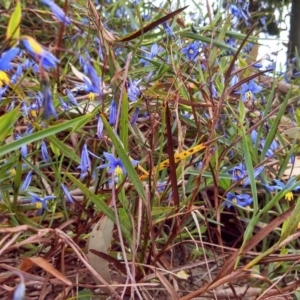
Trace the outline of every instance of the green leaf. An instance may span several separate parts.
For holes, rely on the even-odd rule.
[[[295,111],[295,119],[298,125],[300,126],[300,110],[298,107]]]
[[[83,122],[87,123],[93,116],[93,114],[86,114],[88,115],[81,116],[75,119],[59,124],[50,127],[37,132],[31,134],[13,142],[9,144],[4,145],[0,147],[0,157],[5,155],[6,154],[14,151],[18,149],[23,145],[25,144],[29,144],[36,141],[41,140],[55,134],[82,123]],[[2,125],[1,120],[0,118],[0,123],[2,127]],[[11,118],[8,120],[12,120]],[[12,125],[8,123],[10,126]],[[2,128],[1,126],[0,129]]]
[[[128,106],[128,101],[127,92],[125,91],[123,91],[123,97],[122,102],[119,103],[120,106],[121,104],[121,110],[120,129],[120,138],[123,144],[124,148],[127,153],[128,149],[128,110],[129,104]]]
[[[60,154],[60,152],[59,148],[52,143],[50,141],[50,147],[53,152],[57,158]],[[71,152],[73,151],[68,151]]]
[[[4,141],[8,136],[12,134],[13,130],[13,126],[19,117],[19,107],[16,107],[16,108],[6,113],[2,116],[0,118],[0,143]]]
[[[267,151],[268,151],[271,144],[272,143],[278,129],[279,124],[285,112],[286,107],[287,107],[290,97],[291,89],[287,94],[283,102],[280,106],[280,108],[273,123],[272,122],[270,130],[268,133],[264,147],[262,153],[261,157],[264,158],[265,158]]]
[[[77,163],[78,164],[80,164],[80,158],[76,153],[76,152],[69,147],[64,143],[56,138],[55,136],[50,136],[52,137],[48,137],[49,142],[50,140],[50,144],[51,150],[56,154],[54,155],[59,156],[61,152],[63,154],[71,160]]]
[[[21,14],[22,11],[20,1],[17,1],[15,9],[10,18],[6,33],[6,40],[11,40],[15,41],[15,40],[19,39],[20,33]]]

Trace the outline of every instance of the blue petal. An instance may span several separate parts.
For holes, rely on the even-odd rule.
[[[1,59],[0,60],[0,70],[9,71],[12,67],[10,63],[18,54],[20,50],[19,48],[15,47],[16,48],[12,48],[2,55]]]

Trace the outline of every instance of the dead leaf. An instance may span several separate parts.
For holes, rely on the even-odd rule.
[[[56,269],[47,261],[41,257],[25,257],[24,259],[23,257],[23,262],[29,266],[30,264],[31,263],[27,261],[30,261],[46,271],[61,281],[65,284],[69,286],[73,285],[72,284],[72,282],[64,275]]]
[[[300,156],[296,156],[295,159],[293,166],[292,164],[288,164],[286,169],[283,174],[284,175],[283,179],[286,179],[291,177],[294,176],[300,175]]]
[[[155,271],[157,272],[155,272],[158,278],[163,285],[166,289],[173,300],[179,299],[179,297],[176,292],[175,290],[168,280],[157,270]]]
[[[90,236],[87,246],[88,253],[87,255],[90,264],[94,269],[107,283],[111,283],[111,279],[108,261],[94,254],[91,250],[95,250],[107,254],[109,248],[111,243],[113,231],[114,223],[108,218],[104,216],[96,225],[93,229]],[[110,295],[111,291],[107,288],[103,287],[102,290]],[[95,280],[98,284],[103,284],[96,277]]]
[[[283,137],[288,139],[289,140],[299,139],[300,137],[300,127],[294,127],[290,128],[282,132],[281,134]]]

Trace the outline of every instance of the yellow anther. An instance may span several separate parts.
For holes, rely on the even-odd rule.
[[[95,93],[90,92],[89,95],[89,99],[90,101],[94,101],[95,99]]]
[[[123,172],[122,168],[118,165],[115,169],[115,175],[118,175],[116,176],[123,174]]]
[[[3,84],[7,84],[5,85],[9,84],[10,80],[8,76],[4,71],[0,71],[0,86],[1,88]]]
[[[44,207],[43,206],[41,202],[36,202],[35,205],[36,209],[40,209]]]
[[[30,116],[31,114],[32,118],[36,118],[37,116],[37,111],[35,110],[30,110]]]
[[[246,96],[248,100],[252,100],[253,96],[252,92],[251,91],[247,91],[246,94]]]
[[[288,201],[290,201],[294,199],[293,194],[292,192],[288,192],[287,194],[286,192],[285,199]]]

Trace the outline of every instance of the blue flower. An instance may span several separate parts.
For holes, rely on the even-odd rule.
[[[217,98],[218,97],[218,93],[214,84],[215,83],[211,83],[210,86],[210,90],[212,98]]]
[[[239,79],[237,75],[233,75],[231,79],[230,80],[230,84],[229,82],[230,87],[232,87],[238,83]]]
[[[100,166],[97,168],[105,168],[109,167],[108,172],[110,174],[114,173],[116,175],[126,174],[126,171],[123,164],[121,160],[114,157],[113,155],[106,152],[103,153],[108,162],[108,163]]]
[[[233,179],[234,181],[238,181],[242,179],[247,175],[247,171],[243,163],[240,163],[240,164],[234,167],[230,170],[228,171],[231,175],[232,173]]]
[[[67,17],[62,9],[51,0],[41,0],[42,3],[46,5],[50,8],[52,12],[58,20],[66,25],[70,25],[71,24],[71,20]]]
[[[131,125],[135,124],[137,119],[138,119],[139,111],[139,107],[136,107],[136,108],[132,116],[130,123]]]
[[[81,154],[81,162],[79,166],[76,168],[81,170],[80,176],[80,180],[81,179],[87,176],[88,171],[91,169],[91,165],[88,153],[87,146],[88,145],[84,144]]]
[[[121,6],[120,8],[116,10],[115,14],[117,18],[121,18],[126,16],[127,14],[126,10],[124,6]]]
[[[164,27],[165,31],[169,37],[174,38],[175,36],[171,28],[167,22],[166,21],[162,23]]]
[[[43,140],[41,143],[41,151],[43,159],[43,161],[48,162],[50,161],[48,152],[46,144]]]
[[[252,49],[254,45],[254,44],[250,42],[243,48],[243,52],[247,53],[251,52]]]
[[[70,101],[72,105],[77,106],[78,106],[78,104],[75,98],[69,89],[67,89],[65,90],[69,100]]]
[[[155,58],[158,53],[159,47],[157,43],[153,43],[150,50],[150,53],[146,53],[146,57],[144,58],[142,58],[138,61],[145,66],[148,66],[150,64],[148,60],[147,59],[151,60],[151,59]],[[143,50],[147,48],[142,46]]]
[[[52,114],[56,119],[58,116],[52,101],[52,93],[50,89],[49,82],[43,79],[42,78],[41,85],[42,92],[43,98],[43,108],[42,119],[47,120],[49,119]]]
[[[283,190],[287,190],[297,183],[296,178],[297,177],[292,177],[285,183],[279,180],[275,179],[274,180],[276,184],[277,185],[269,186],[270,189]],[[298,183],[298,185],[293,188],[292,191],[287,192],[285,195],[285,199],[289,201],[293,200],[293,192],[296,192],[300,190],[300,183]]]
[[[127,83],[127,85],[128,99],[133,102],[136,101],[137,101],[141,94],[140,90],[138,86],[141,80],[136,80],[132,81],[129,77],[129,83]]]
[[[22,75],[22,67],[23,66],[19,65],[18,64],[17,69],[15,73],[11,78],[10,82],[13,84],[16,84],[18,80]]]
[[[105,60],[104,59],[103,52],[102,48],[101,43],[98,37],[95,37],[94,40],[97,45],[98,49],[98,55],[101,61]]]
[[[0,103],[2,100],[2,98],[6,91],[7,91],[8,87],[8,85],[7,85],[3,87],[1,87],[1,78],[0,80]]]
[[[162,181],[164,182],[157,182],[156,188],[157,192],[161,192],[165,191],[166,187],[168,186],[168,182],[166,181]]]
[[[241,94],[242,96],[242,101],[250,100],[254,100],[256,99],[255,94],[261,92],[262,88],[263,87],[258,86],[254,81],[254,79],[253,79],[249,81],[249,84],[246,83],[242,84],[242,89],[238,91],[235,92],[235,94]]]
[[[116,122],[117,110],[117,108],[115,100],[113,99],[111,102],[110,109],[109,120],[109,124],[112,126],[114,126]]]
[[[244,179],[241,183],[245,186],[249,184],[250,182],[250,180],[248,176],[247,178],[248,173],[244,164],[242,163],[240,163],[240,164],[234,167],[230,170],[227,172],[231,174],[234,181],[238,181]],[[253,170],[254,175],[254,179],[255,178],[260,175],[264,168],[264,166],[261,166]]]
[[[15,99],[12,99],[9,106],[7,110],[10,111],[14,109],[15,105]]]
[[[68,201],[72,203],[74,202],[72,197],[70,193],[64,184],[61,184],[61,186],[62,190]]]
[[[85,52],[86,61],[91,61],[92,60],[90,55],[88,51],[87,50],[87,49],[82,50]]]
[[[13,66],[10,64],[13,59],[19,54],[20,49],[18,48],[12,48],[6,52],[1,56],[0,63],[0,70],[6,71],[10,71]]]
[[[52,200],[56,198],[55,196],[48,196],[41,198],[43,197],[40,197],[34,193],[29,192],[29,194],[31,197],[29,199],[31,202],[36,203],[38,208],[41,209],[48,209],[47,201],[48,201]]]
[[[260,62],[257,62],[252,65],[252,66],[257,69],[261,69],[263,66],[264,65]]]
[[[199,49],[200,45],[199,41],[193,41],[195,42],[191,43],[182,49],[182,53],[186,55],[187,60],[193,60],[195,61],[199,52]]]
[[[108,162],[108,163],[102,165],[97,168],[107,168],[108,166],[108,173],[111,174],[113,173],[118,176],[118,175],[125,174],[127,173],[125,168],[121,160],[117,158],[115,158],[112,154],[105,152],[103,153]],[[138,163],[138,161],[132,160],[131,159],[131,162],[135,167]]]
[[[64,102],[64,100],[60,97],[59,96],[60,105],[65,112],[66,110],[70,109],[70,105],[68,103]]]
[[[28,154],[28,149],[27,144],[23,144],[21,147],[21,154],[22,158],[27,158]],[[22,138],[22,136],[18,134],[15,134],[15,139],[18,140]]]
[[[151,47],[150,55],[150,59],[151,58],[153,59],[158,53],[159,48],[157,43],[153,43]]]
[[[253,171],[254,175],[254,179],[255,178],[260,175],[261,171],[262,172],[264,168],[264,166],[262,166],[255,168]],[[250,180],[249,176],[243,181],[243,185],[245,186],[250,184]]]
[[[24,116],[28,117],[28,111],[29,109],[26,102],[24,101],[23,100],[21,107],[22,112],[23,110]]]
[[[37,110],[39,109],[39,105],[36,101],[36,103],[31,104],[28,109],[29,109],[29,111],[30,115],[34,118],[36,118],[37,114]]]
[[[32,178],[33,171],[30,171],[27,175],[21,187],[21,191],[26,191],[28,188],[31,182]]]
[[[98,115],[96,116],[97,120],[97,133],[96,133],[99,140],[102,136],[104,126],[103,122],[100,116]]]
[[[232,15],[236,17],[239,17],[239,8],[235,5],[233,4],[229,6],[229,10]]]
[[[251,26],[251,21],[250,23],[251,16],[248,9],[249,9],[249,4],[248,6],[246,2],[243,6],[231,4],[229,7],[229,10],[232,16],[233,15],[235,17],[236,21],[244,20],[246,26]]]
[[[266,157],[270,157],[274,155],[275,150],[278,148],[278,144],[276,140],[273,140],[269,147],[269,148],[266,153]],[[266,142],[265,138],[264,140],[263,138],[260,143],[262,148],[263,148]]]
[[[232,48],[237,48],[238,47],[236,43],[236,40],[232,37],[230,37],[225,41],[227,45],[228,45]]]
[[[253,130],[252,130],[250,134],[251,140],[253,144],[254,145],[255,145],[258,137],[258,133],[255,129]]]
[[[28,70],[32,65],[33,63],[31,59],[27,58],[25,58],[27,59],[23,62],[22,67],[24,71]]]
[[[20,277],[20,282],[16,287],[14,291],[12,296],[12,300],[21,300],[25,299],[26,291],[26,287],[24,278],[21,272],[13,272]]]
[[[36,99],[36,103],[33,105],[37,105],[39,109],[40,108],[43,107],[43,93],[40,91],[38,91],[38,94],[34,97],[36,97],[35,101]],[[45,84],[47,82],[46,80]]]
[[[83,77],[84,81],[86,85],[84,88],[87,92],[91,92],[99,94],[101,97],[102,93],[102,86],[101,88],[102,82],[101,77],[98,77],[98,76],[95,69],[94,70],[93,66],[88,63],[87,65],[86,63],[86,71],[87,75],[90,80],[89,82],[87,79],[88,78]]]
[[[253,200],[251,196],[247,194],[243,194],[237,195],[233,193],[229,192],[227,195],[226,202],[225,200],[224,206],[225,204],[227,208],[229,208],[234,204],[242,207],[246,207],[252,204]]]
[[[23,36],[22,39],[22,43],[25,48],[30,55],[39,61],[46,70],[50,68],[54,68],[59,62],[59,60],[52,54],[48,51],[43,48],[36,40],[29,36]]]

